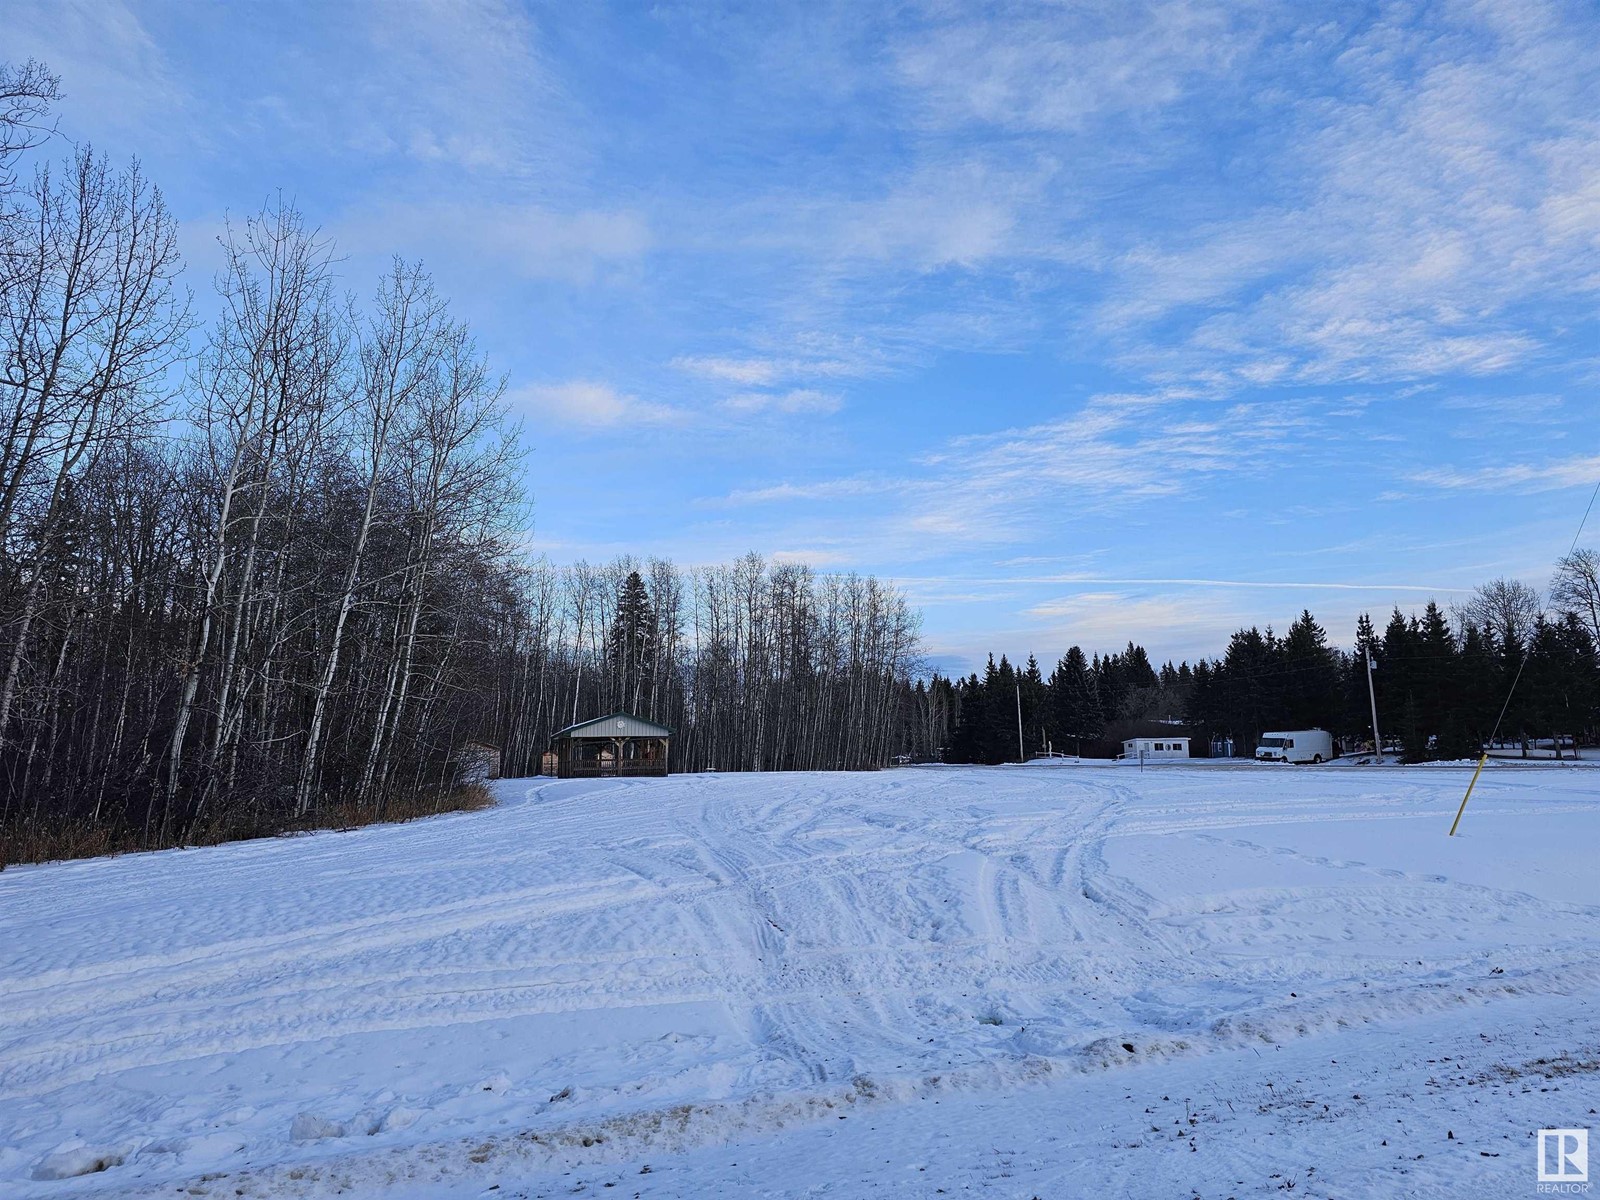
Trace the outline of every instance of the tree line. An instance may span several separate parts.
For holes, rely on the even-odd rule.
[[[553,731],[580,720],[619,711],[640,715],[672,729],[668,766],[675,771],[858,769],[881,765],[902,746],[919,660],[919,616],[898,590],[870,577],[816,573],[800,563],[770,563],[752,553],[732,563],[684,570],[661,558],[642,563],[625,556],[603,566],[531,564],[520,573],[521,600],[498,644],[494,724],[508,774],[533,774]]]
[[[618,708],[672,725],[677,768],[775,769],[875,766],[895,747],[918,653],[917,618],[897,591],[870,578],[826,576],[753,558],[684,572],[663,561],[556,568],[517,550],[526,519],[522,458],[499,378],[421,266],[396,259],[360,300],[345,292],[335,247],[282,200],[224,229],[213,297],[202,306],[183,288],[175,219],[136,163],[120,168],[85,146],[48,158],[58,80],[35,62],[0,69],[0,699],[0,861],[246,836],[294,827],[410,815],[460,801],[473,741],[502,746],[508,772],[531,771],[553,728]]]
[[[1577,549],[1559,563],[1548,598],[1518,580],[1493,580],[1448,613],[1431,600],[1420,614],[1393,610],[1381,632],[1367,613],[1359,617],[1350,651],[1331,645],[1324,627],[1306,610],[1280,636],[1270,627],[1237,630],[1220,656],[1154,668],[1144,648],[1130,642],[1123,651],[1090,657],[1073,645],[1045,677],[1033,656],[1020,668],[1003,656],[965,679],[932,678],[922,707],[933,716],[916,752],[931,755],[936,744],[947,762],[999,763],[1052,750],[1106,757],[1117,754],[1124,738],[1185,727],[1196,754],[1208,754],[1213,741],[1247,757],[1266,730],[1321,727],[1352,748],[1372,744],[1369,663],[1383,741],[1410,762],[1474,756],[1495,736],[1500,747],[1524,752],[1536,739],[1560,748],[1600,741],[1600,553]]]

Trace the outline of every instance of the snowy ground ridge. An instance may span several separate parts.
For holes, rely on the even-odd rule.
[[[1501,1000],[1542,996],[1600,997],[1600,968],[1555,968],[1559,981],[1539,971],[1468,986],[1441,980],[1412,991],[1364,991],[1333,1005],[1290,1006],[1256,1016],[1220,1018],[1206,1033],[1180,1037],[1151,1036],[1147,1030],[1100,1037],[1073,1049],[1048,1045],[1031,1052],[1026,1026],[1016,1032],[1017,1058],[921,1075],[858,1075],[845,1084],[804,1093],[760,1094],[729,1103],[685,1103],[479,1138],[462,1138],[408,1149],[356,1151],[307,1164],[204,1175],[183,1187],[188,1194],[255,1197],[310,1196],[375,1185],[385,1188],[416,1181],[487,1180],[543,1169],[622,1162],[793,1129],[873,1106],[892,1106],[938,1097],[1009,1091],[1099,1072],[1238,1050],[1252,1045],[1275,1046],[1354,1027],[1473,1006],[1489,1008]],[[1600,1069],[1600,1045],[1587,1045],[1563,1054],[1574,1072]],[[138,1151],[136,1143],[97,1152],[118,1162]],[[131,1195],[169,1194],[170,1185]]]

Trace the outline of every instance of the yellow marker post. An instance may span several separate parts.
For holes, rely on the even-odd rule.
[[[1449,836],[1455,836],[1465,808],[1488,757],[1488,752],[1484,751],[1468,787],[1449,832]]]

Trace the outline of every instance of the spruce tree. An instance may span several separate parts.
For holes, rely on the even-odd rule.
[[[1066,749],[1070,737],[1075,753],[1082,740],[1093,740],[1101,737],[1104,723],[1094,677],[1089,663],[1080,647],[1073,645],[1059,662],[1049,681],[1049,704],[1052,738],[1061,749]]]
[[[1338,711],[1339,677],[1335,656],[1327,644],[1325,632],[1308,611],[1303,609],[1281,644],[1285,723],[1290,728],[1334,728]]]
[[[611,702],[619,709],[637,714],[654,669],[658,638],[657,621],[644,583],[638,571],[631,571],[619,587],[616,611],[608,634],[606,647],[611,679],[616,690]]]
[[[1015,761],[1018,753],[1017,728],[1017,674],[1003,653],[998,666],[990,659],[984,682],[985,700],[985,720],[983,734],[983,761],[993,764]]]
[[[1046,729],[1048,723],[1047,702],[1047,687],[1035,656],[1030,653],[1026,667],[1020,674],[1021,703],[1026,749],[1029,754],[1043,750],[1048,735]]]

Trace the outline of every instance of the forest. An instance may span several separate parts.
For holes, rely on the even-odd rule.
[[[419,814],[475,800],[461,780],[470,742],[503,746],[506,771],[528,772],[555,727],[623,707],[672,725],[674,769],[861,768],[887,760],[918,655],[917,616],[892,586],[756,559],[682,572],[665,561],[556,568],[519,550],[529,524],[517,427],[503,400],[505,387],[421,266],[397,259],[354,300],[336,247],[282,199],[225,228],[211,295],[186,291],[174,217],[136,163],[118,167],[86,146],[62,147],[48,115],[60,83],[42,64],[0,67],[0,659],[0,862],[189,843]]]
[[[641,565],[626,557],[603,566],[532,564],[518,574],[523,596],[497,640],[496,690],[490,704],[507,774],[532,774],[552,732],[579,719],[619,711],[635,713],[673,729],[669,766],[675,771],[860,769],[883,765],[906,741],[902,724],[920,662],[919,617],[897,589],[861,575],[817,574],[803,564],[767,562],[752,553],[733,563],[684,571],[661,559]]]
[[[1358,620],[1349,652],[1330,644],[1325,629],[1305,610],[1282,635],[1254,627],[1234,632],[1221,656],[1154,668],[1144,648],[1130,643],[1122,651],[1086,658],[1081,647],[1071,646],[1045,678],[1034,656],[1018,669],[1005,656],[962,681],[936,677],[917,702],[933,719],[932,743],[947,746],[947,762],[999,763],[1046,750],[1111,757],[1125,738],[1182,725],[1194,739],[1192,753],[1207,755],[1214,740],[1231,739],[1234,755],[1248,757],[1263,730],[1323,727],[1351,747],[1372,744],[1371,705],[1375,697],[1384,744],[1414,762],[1475,756],[1493,735],[1497,744],[1523,750],[1531,740],[1592,745],[1600,739],[1600,553],[1576,548],[1559,563],[1548,599],[1519,580],[1494,580],[1448,613],[1431,600],[1420,615],[1394,610],[1380,633],[1368,614]],[[1023,726],[1019,749],[1018,702]]]

